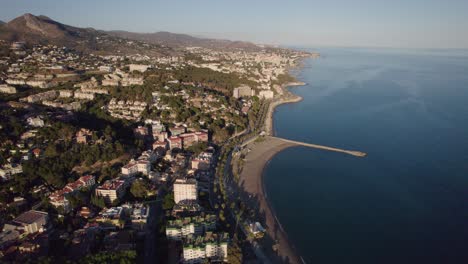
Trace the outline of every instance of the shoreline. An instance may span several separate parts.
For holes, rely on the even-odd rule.
[[[284,84],[281,87],[283,94],[278,98],[270,103],[264,125],[265,131],[267,135],[274,136],[273,125],[273,116],[275,111],[278,106],[285,104],[296,103],[302,101],[303,99],[302,97],[291,92],[289,88],[297,86],[302,86],[307,85],[306,83],[297,81],[298,82],[292,82]]]
[[[272,261],[282,263],[305,263],[294,245],[289,238],[287,233],[283,228],[269,199],[265,187],[265,168],[274,156],[285,149],[296,146],[295,144],[283,141],[270,137],[265,137],[262,142],[252,142],[246,146],[252,150],[245,157],[246,162],[240,176],[240,181],[249,197],[246,197],[248,201],[252,195],[257,200],[257,204],[253,208],[258,210],[265,217],[264,222],[268,235],[274,240],[277,247],[276,252],[280,259],[276,261],[273,255],[269,254]],[[280,97],[270,103],[264,125],[264,129],[267,136],[274,136],[273,125],[273,116],[277,107],[284,104],[295,103],[302,101],[302,97],[292,93],[289,89],[290,87],[307,85],[306,83],[297,81],[284,84],[281,86],[282,94]]]

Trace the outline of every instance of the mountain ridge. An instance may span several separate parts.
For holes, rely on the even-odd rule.
[[[122,39],[144,42],[160,46],[166,46],[172,48],[184,48],[190,46],[196,46],[215,49],[234,49],[257,50],[261,47],[249,42],[204,38],[199,38],[186,34],[174,33],[163,31],[152,33],[140,33],[118,30],[108,31],[91,28],[82,28],[63,24],[43,15],[37,16],[27,13],[4,24],[0,25],[0,39],[8,41],[24,41],[31,44],[48,44],[61,45],[82,50],[104,51],[111,48],[104,45],[99,45],[99,39],[104,38],[117,40]],[[116,44],[111,50],[120,47]]]

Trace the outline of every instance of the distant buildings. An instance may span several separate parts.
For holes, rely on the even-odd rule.
[[[144,72],[148,70],[150,67],[151,69],[151,65],[134,64],[130,64],[129,67],[129,71],[131,72],[135,71]]]
[[[41,118],[43,117],[38,116],[36,117],[31,117],[27,118],[27,121],[26,119],[28,125],[35,127],[43,127],[44,125],[45,124],[43,119]]]
[[[29,103],[35,103],[46,100],[52,100],[56,98],[57,96],[57,92],[54,90],[50,91],[49,91],[32,95],[29,96],[22,100],[26,100]]]
[[[249,97],[255,95],[255,91],[250,88],[251,87],[246,86],[242,86],[240,87],[234,88],[233,92],[233,96],[234,98]]]
[[[86,144],[90,140],[93,133],[88,129],[82,128],[77,132],[76,131],[75,137],[76,135],[76,142],[79,143]]]
[[[88,93],[80,91],[76,91],[74,94],[74,98],[78,99],[93,100],[94,100],[95,96],[96,95],[92,93]]]
[[[274,92],[270,90],[263,90],[259,92],[259,98],[270,99],[272,99],[274,96]]]
[[[198,200],[197,185],[197,181],[194,179],[177,179],[174,184],[173,188],[174,192],[174,200],[176,204],[182,201]]]
[[[17,91],[15,87],[4,84],[1,84],[0,87],[0,93],[15,94]]]
[[[103,72],[107,72],[109,73],[114,71],[114,68],[112,66],[104,65],[103,66],[99,66],[99,71]]]

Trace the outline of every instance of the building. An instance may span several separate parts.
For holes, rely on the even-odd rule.
[[[43,127],[45,124],[43,119],[39,116],[35,117],[31,117],[27,118],[27,121],[26,119],[28,125],[35,127]]]
[[[270,90],[263,90],[259,92],[259,98],[270,99],[272,99],[274,96],[274,92]]]
[[[145,228],[149,212],[149,207],[148,205],[138,204],[133,204],[129,209],[130,217],[133,229],[142,230]]]
[[[182,126],[177,126],[175,127],[174,127],[170,129],[171,135],[172,136],[177,136],[186,132],[186,127]]]
[[[96,196],[103,197],[106,203],[110,204],[117,200],[122,198],[125,194],[126,190],[126,185],[125,181],[121,180],[109,180],[100,186],[96,188],[95,193],[96,191]]]
[[[134,129],[134,133],[136,137],[142,139],[149,135],[149,132],[147,127],[145,126],[138,126],[138,127]]]
[[[129,71],[131,72],[135,71],[144,72],[148,70],[150,67],[151,69],[151,65],[134,64],[130,64],[129,67]]]
[[[85,144],[90,140],[93,133],[88,129],[82,128],[75,134],[77,143],[80,143]]]
[[[170,149],[178,148],[181,149],[183,148],[183,139],[179,137],[175,136],[170,136],[172,137],[168,138],[169,148]]]
[[[72,183],[68,183],[65,187],[51,194],[49,198],[50,203],[56,207],[61,207],[65,213],[69,212],[72,208],[70,203],[67,198],[67,195],[83,188],[93,186],[95,183],[95,177],[91,175],[86,175],[81,177],[76,181]]]
[[[44,89],[49,88],[53,86],[52,83],[48,82],[44,80],[28,80],[27,82],[26,80],[26,85],[33,87],[40,88]]]
[[[74,98],[78,99],[93,100],[94,100],[95,96],[96,95],[92,93],[88,93],[80,91],[76,91],[74,94]]]
[[[15,94],[17,91],[15,87],[4,84],[1,84],[0,87],[0,93]]]
[[[243,86],[235,88],[234,88],[233,92],[233,96],[234,98],[249,97],[255,95],[255,91],[253,90],[248,86]]]
[[[186,217],[168,221],[166,227],[166,236],[169,240],[182,241],[182,239],[185,239],[191,235],[200,236],[207,232],[212,231],[216,229],[217,219],[216,215],[205,215],[207,216]]]
[[[34,210],[30,210],[20,215],[4,226],[4,231],[16,230],[20,232],[24,232],[26,234],[31,234],[40,232],[44,232],[47,228],[48,218],[48,213],[46,212],[38,211]]]
[[[0,178],[4,180],[9,180],[13,175],[18,174],[23,172],[21,164],[13,164],[7,163],[9,164],[6,164],[0,168]]]
[[[104,66],[99,66],[99,71],[104,72],[105,72],[109,73],[114,71],[114,68],[112,66],[106,65],[102,65]]]
[[[72,90],[60,90],[59,93],[59,97],[64,98],[68,98],[73,97],[73,93],[74,94]]]
[[[49,91],[32,95],[29,96],[21,100],[25,100],[30,103],[35,103],[46,100],[52,100],[56,98],[57,96],[57,92],[54,90],[50,91]]]
[[[128,78],[123,78],[121,81],[121,85],[125,87],[127,86],[136,85],[142,85],[144,84],[144,80],[143,77],[126,77]]]
[[[151,171],[151,163],[155,162],[158,157],[155,152],[151,151],[144,151],[136,161],[132,159],[130,162],[121,168],[121,173],[126,176],[132,176],[138,173],[142,173],[144,175],[148,175]]]
[[[197,182],[195,179],[191,178],[192,179],[177,179],[174,184],[173,186],[174,196],[174,200],[176,204],[182,201],[190,200],[194,201],[198,201]]]
[[[228,248],[229,238],[227,233],[214,233],[208,232],[203,236],[192,236],[187,239],[183,242],[183,263],[193,264],[196,263],[203,263],[204,260],[208,258],[213,262],[216,261],[220,262],[227,261],[228,252]]]
[[[161,131],[155,132],[154,129],[152,134],[154,139],[158,141],[159,142],[164,142],[168,137],[168,133],[164,131]]]

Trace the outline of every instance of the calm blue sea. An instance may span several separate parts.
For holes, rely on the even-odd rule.
[[[299,103],[280,106],[274,116],[276,134],[285,138],[367,152],[369,157],[361,158],[300,147],[287,149],[274,157],[265,170],[265,187],[274,209],[291,240],[307,263],[468,263],[468,53],[464,51],[419,51],[371,49],[322,49],[320,59],[306,61],[304,68],[297,73],[298,79],[308,83],[308,85],[291,89],[305,99]]]

